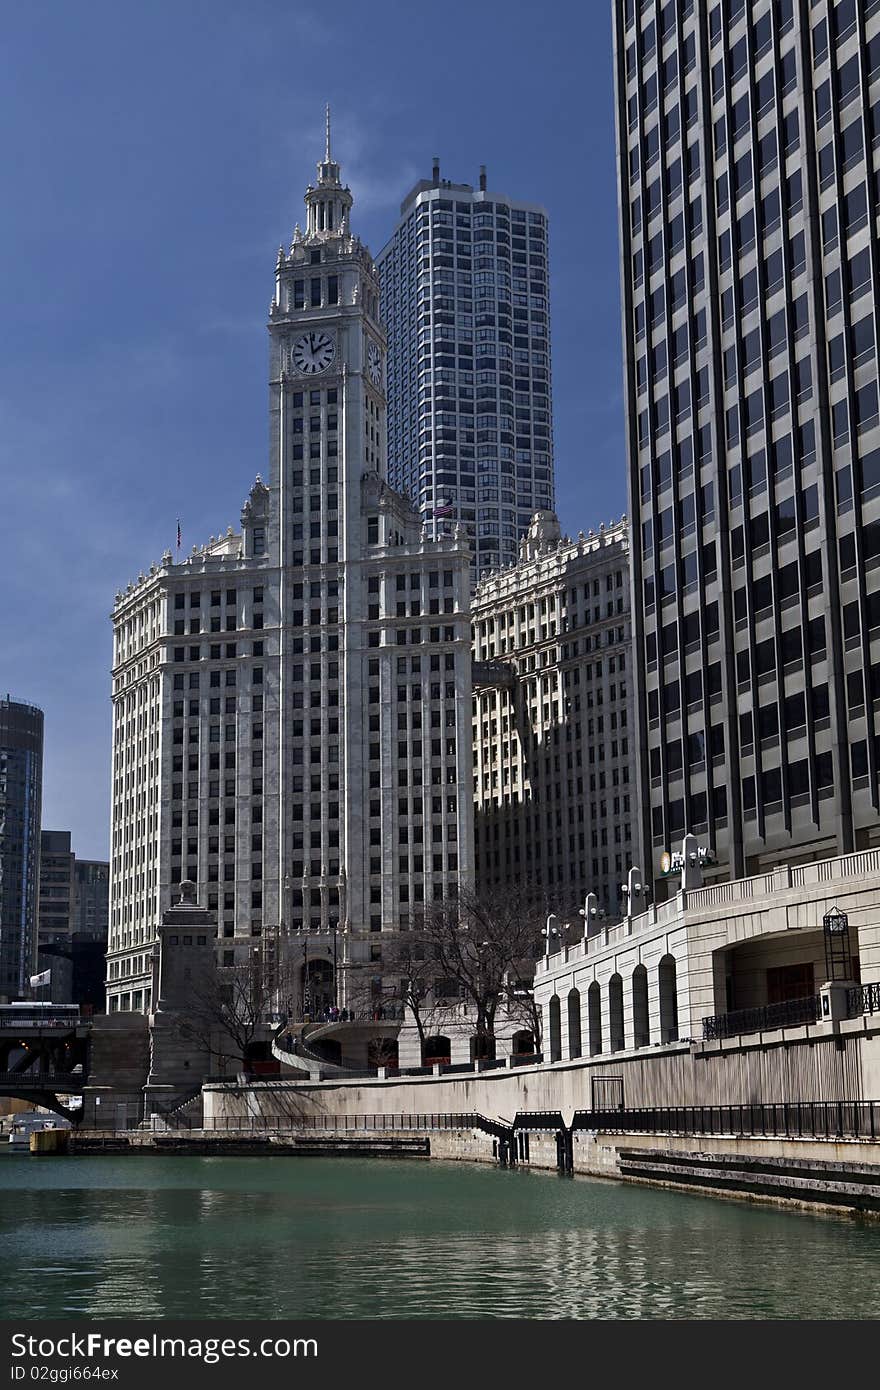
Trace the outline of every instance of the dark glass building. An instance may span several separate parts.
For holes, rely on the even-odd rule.
[[[43,711],[7,696],[0,699],[0,999],[20,998],[25,994],[36,962],[43,740]]]
[[[690,829],[718,856],[712,876],[747,875],[779,863],[814,859],[880,844],[879,750],[876,705],[880,690],[880,432],[876,317],[878,276],[878,142],[880,138],[880,3],[870,0],[614,0],[623,305],[639,742],[646,858],[653,864]]]

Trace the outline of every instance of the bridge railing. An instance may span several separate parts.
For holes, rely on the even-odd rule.
[[[0,1088],[7,1088],[11,1086],[37,1091],[57,1091],[80,1090],[87,1081],[87,1077],[81,1072],[62,1073],[58,1072],[40,1072],[33,1069],[19,1072],[0,1072]]]

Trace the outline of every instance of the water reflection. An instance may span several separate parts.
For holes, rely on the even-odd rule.
[[[880,1309],[874,1278],[880,1231],[873,1223],[826,1218],[632,1186],[460,1165],[339,1160],[108,1158],[33,1164],[28,1158],[0,1161],[0,1254],[6,1276],[3,1316],[286,1317],[404,1317],[655,1318],[876,1317]]]

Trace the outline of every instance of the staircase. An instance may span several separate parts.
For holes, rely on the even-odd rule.
[[[349,1074],[351,1069],[328,1061],[312,1051],[305,1041],[305,1033],[304,1028],[297,1037],[297,1050],[289,1053],[280,1046],[278,1034],[273,1040],[271,1047],[273,1056],[284,1065],[316,1080],[331,1077],[343,1077]],[[320,1027],[316,1032],[323,1031]]]
[[[181,1095],[168,1105],[154,1104],[150,1116],[143,1121],[139,1128],[152,1131],[164,1129],[197,1129],[202,1127],[203,1118],[202,1085],[200,1081]]]

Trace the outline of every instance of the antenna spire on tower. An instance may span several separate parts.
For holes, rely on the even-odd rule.
[[[330,106],[327,102],[325,109],[325,162],[329,163],[331,160],[331,147],[330,124]]]

